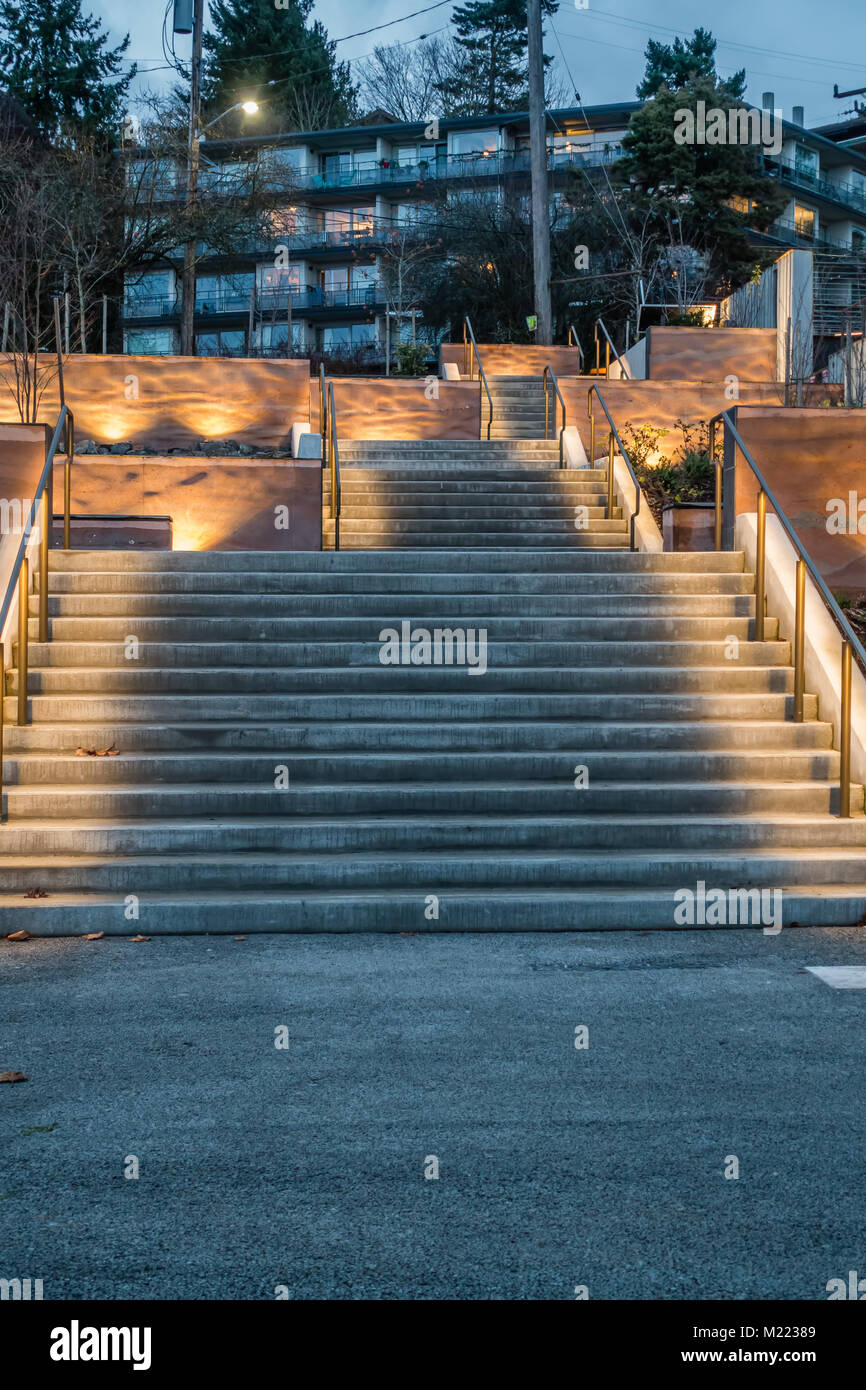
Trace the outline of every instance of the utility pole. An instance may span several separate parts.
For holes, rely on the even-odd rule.
[[[188,158],[187,215],[192,220],[196,199],[199,162],[201,92],[201,74],[203,39],[204,0],[194,0]],[[194,355],[194,331],[196,240],[193,232],[192,239],[185,242],[182,290],[181,355]]]
[[[541,9],[541,0],[527,0],[528,32],[530,135],[532,224],[533,232],[534,308],[537,321],[536,342],[545,345],[552,344],[552,318],[550,288],[550,237],[544,92],[543,37]]]

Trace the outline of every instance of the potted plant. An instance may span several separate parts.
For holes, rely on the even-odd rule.
[[[628,421],[624,428],[624,442],[649,507],[660,529],[665,551],[705,551],[714,549],[715,503],[715,462],[710,454],[708,422],[704,421],[689,423],[677,420],[676,425],[683,440],[671,458],[660,457],[658,442],[670,432],[647,425],[635,426]],[[717,457],[721,457],[722,444],[719,439],[716,445]]]

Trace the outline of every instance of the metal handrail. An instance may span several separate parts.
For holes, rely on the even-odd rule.
[[[18,598],[18,661],[17,724],[22,727],[28,723],[28,697],[30,564],[27,553],[39,517],[39,593],[38,640],[46,643],[50,638],[48,615],[48,564],[53,516],[53,470],[55,457],[62,438],[65,443],[66,455],[64,471],[64,548],[69,549],[71,490],[71,465],[74,452],[74,424],[72,412],[63,404],[52,436],[47,444],[45,461],[24,527],[22,538],[0,608],[0,819],[2,814],[4,708],[5,700],[5,654],[2,636],[16,593]]]
[[[473,354],[478,366],[479,378],[488,398],[489,414],[487,426],[487,438],[490,439],[493,416],[493,405],[492,398],[481,361],[473,329],[469,318],[465,315],[463,329],[464,355],[464,374],[473,380],[472,359]]]
[[[341,485],[341,478],[333,382],[328,383],[328,393],[330,424],[330,448],[331,516],[334,521],[334,550],[340,550]]]
[[[715,429],[720,419],[758,481],[757,510],[755,608],[755,640],[763,641],[765,624],[766,509],[768,500],[798,557],[796,564],[794,660],[794,722],[802,722],[804,718],[805,666],[805,576],[808,572],[842,638],[839,741],[840,745],[839,818],[850,818],[850,771],[852,696],[851,685],[853,655],[862,673],[866,677],[866,651],[812,560],[748,449],[731,417],[730,410],[717,413],[709,422],[709,444],[711,456],[715,459]],[[718,483],[722,465],[716,460],[717,478],[715,524],[717,537],[721,538],[721,488]]]
[[[579,374],[580,374],[585,361],[585,355],[577,332],[573,324],[569,324],[568,331],[568,346],[577,346],[579,357],[578,356]]]
[[[328,462],[328,419],[325,368],[324,363],[320,363],[320,378],[319,385],[320,391],[319,414],[320,431],[322,438],[322,458],[324,467]]]
[[[549,439],[549,393],[548,378],[552,382],[554,390],[562,408],[562,426],[559,433],[559,458],[560,468],[564,467],[563,448],[563,437],[566,426],[566,407],[555,373],[548,363],[543,369],[543,385],[545,400],[545,440]],[[554,429],[556,424],[556,411],[554,407]]]
[[[594,337],[596,352],[596,374],[600,374],[600,345],[598,331],[600,326],[606,340],[605,378],[609,377],[610,355],[612,349],[625,379],[632,380],[631,375],[625,362],[618,352],[602,318],[600,315],[595,321],[594,332]]]
[[[608,446],[608,519],[612,517],[614,489],[614,439],[635,487],[635,509],[630,518],[630,550],[635,550],[635,521],[640,511],[642,496],[642,489],[627,452],[624,447],[602,394],[596,383],[588,388],[587,409],[590,422],[590,449],[589,466],[594,468],[595,438],[595,422],[592,407],[592,397],[595,392],[610,427]]]

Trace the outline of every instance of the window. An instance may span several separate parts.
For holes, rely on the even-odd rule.
[[[127,354],[138,355],[173,355],[176,351],[176,339],[174,331],[168,328],[159,328],[155,329],[141,329],[127,330],[125,337],[125,350]]]
[[[294,292],[298,292],[300,288],[300,265],[281,266],[265,265],[258,267],[257,272],[258,290],[266,292],[281,293],[284,298],[289,289]]]
[[[127,316],[146,317],[169,312],[174,306],[175,295],[174,276],[170,270],[146,272],[135,279],[126,279],[124,311]]]
[[[197,356],[212,356],[217,357],[244,356],[246,344],[245,334],[242,330],[230,331],[195,333],[195,347]]]
[[[795,203],[794,214],[795,231],[797,235],[804,238],[813,239],[816,231],[816,216],[815,211]]]
[[[248,308],[250,296],[254,286],[254,275],[252,271],[232,274],[203,274],[196,279],[196,314],[219,313],[240,313]]]
[[[498,151],[498,132],[494,129],[469,132],[456,132],[451,135],[451,154],[460,156],[473,155],[480,158],[494,154]]]
[[[817,178],[819,171],[819,158],[818,153],[798,142],[795,146],[795,167],[797,172],[811,178]]]
[[[287,356],[288,326],[286,322],[262,325],[257,331],[256,336],[257,347],[264,355]],[[292,355],[302,355],[305,349],[305,336],[303,323],[292,322]]]
[[[323,350],[327,352],[340,351],[347,351],[354,348],[373,347],[377,343],[375,325],[371,324],[357,324],[355,325],[339,325],[327,327],[323,330],[322,341]]]

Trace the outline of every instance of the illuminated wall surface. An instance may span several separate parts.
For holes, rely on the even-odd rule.
[[[328,378],[328,383],[333,382],[339,440],[364,439],[403,440],[420,439],[478,439],[480,430],[480,388],[477,382],[446,382],[432,376],[427,378],[399,379],[340,377]],[[310,419],[317,423],[319,415],[320,387],[314,379],[310,385]]]
[[[598,385],[627,449],[630,441],[627,426],[639,427],[646,425],[669,432],[658,440],[657,453],[666,458],[673,457],[683,444],[683,436],[677,425],[678,419],[687,424],[706,421],[737,403],[728,396],[724,385],[699,382],[599,380]],[[589,379],[559,378],[559,385],[566,404],[567,422],[577,426],[585,446],[590,446],[587,407]],[[784,400],[784,385],[773,382],[763,383],[745,383],[738,387],[739,403],[780,406]],[[596,420],[597,457],[607,439],[607,421],[595,397],[593,407]],[[840,389],[821,385],[806,389],[814,401],[840,398]]]
[[[648,377],[653,380],[677,380],[695,382],[723,382],[727,376],[735,376],[739,382],[763,383],[776,381],[777,372],[777,333],[775,329],[746,328],[700,328],[655,326],[648,329]]]
[[[831,589],[866,591],[866,410],[792,409],[744,407],[737,410],[737,429],[809,554]],[[755,511],[756,483],[750,467],[738,458],[735,489],[736,513]],[[861,533],[859,510],[860,501],[864,503]]]
[[[322,470],[319,461],[264,461],[173,457],[121,458],[88,455],[76,457],[72,475],[72,512],[81,515],[170,516],[174,550],[321,550]],[[55,464],[55,511],[62,497],[63,461]]]
[[[254,447],[288,450],[292,421],[308,419],[309,364],[306,360],[72,355],[64,362],[65,399],[75,415],[76,439],[108,444],[127,440],[154,449],[193,448],[199,441],[228,439]],[[54,380],[44,393],[39,419],[55,421],[59,407],[57,384]],[[0,391],[8,389],[10,366],[0,363]]]
[[[0,603],[5,595],[29,512],[44,467],[46,451],[46,429],[40,425],[23,426],[18,423],[0,424],[0,546]]]
[[[561,346],[549,346],[494,344],[478,344],[478,351],[487,377],[503,375],[541,375],[546,365],[550,365],[557,376],[578,374],[579,353],[576,348]],[[464,346],[460,344],[442,344],[440,348],[440,363],[456,363],[462,374],[464,362]],[[588,354],[590,344],[584,344]]]

